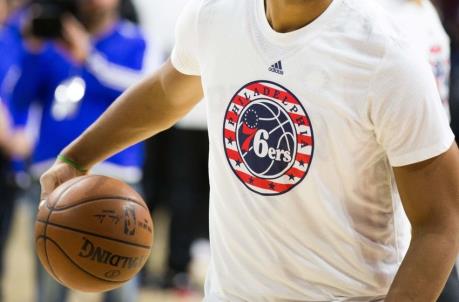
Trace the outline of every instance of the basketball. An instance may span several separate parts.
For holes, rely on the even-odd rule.
[[[121,181],[107,177],[95,175],[89,175],[75,178],[59,186],[40,207],[35,224],[35,231],[36,251],[41,262],[49,274],[61,284],[72,289],[87,292],[101,292],[110,290],[121,286],[135,276],[141,269],[149,257],[153,240],[153,223],[148,209],[141,196],[129,186]]]

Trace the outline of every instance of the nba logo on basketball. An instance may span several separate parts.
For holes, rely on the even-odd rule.
[[[229,164],[236,175],[250,190],[263,195],[279,195],[287,192],[300,183],[308,172],[312,158],[314,147],[313,132],[311,123],[305,109],[293,93],[278,84],[267,81],[258,81],[247,84],[236,93],[229,104],[225,117],[224,126],[224,147]]]
[[[134,208],[131,206],[126,206],[124,210],[125,214],[124,221],[124,233],[127,235],[131,235],[131,236],[135,234],[136,226],[136,221],[135,208]]]

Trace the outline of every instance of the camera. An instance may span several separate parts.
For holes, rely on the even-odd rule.
[[[31,16],[31,32],[33,36],[46,39],[54,39],[62,36],[62,17],[67,14],[78,15],[78,0],[34,0],[31,4],[30,8]]]

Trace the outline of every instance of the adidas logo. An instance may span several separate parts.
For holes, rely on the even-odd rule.
[[[283,70],[281,61],[279,59],[279,61],[272,65],[271,66],[269,69],[269,71],[282,75],[284,74],[284,71]]]

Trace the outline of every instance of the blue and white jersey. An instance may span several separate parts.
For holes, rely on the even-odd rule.
[[[22,71],[13,95],[14,122],[19,126],[27,124],[28,113],[32,103],[38,102],[42,109],[38,139],[32,159],[32,174],[37,177],[51,165],[61,150],[76,138],[102,114],[122,92],[141,78],[146,44],[143,35],[135,25],[127,22],[119,22],[112,30],[104,35],[93,40],[92,51],[84,64],[77,64],[62,50],[49,42],[39,54],[33,53],[25,53],[22,62]],[[140,144],[131,147],[119,153],[93,169],[95,173],[113,176],[128,182],[138,182],[141,178],[141,167],[143,163],[143,148]]]
[[[2,25],[0,25],[0,52],[1,56],[0,61],[0,101],[9,114],[11,95],[20,73],[20,64],[22,53],[22,40],[19,28],[20,19],[22,14],[20,10],[18,10]],[[11,163],[9,159],[1,158],[0,161],[0,171],[7,172],[24,170],[24,165],[22,161],[14,161]]]

